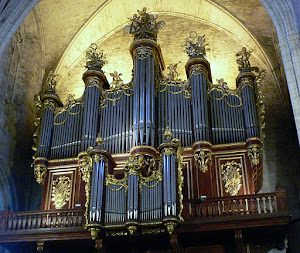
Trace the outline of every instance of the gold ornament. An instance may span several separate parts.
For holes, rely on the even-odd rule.
[[[68,202],[70,198],[71,188],[71,181],[69,177],[63,176],[58,177],[53,183],[52,192],[52,199],[51,199],[54,203],[54,205],[56,209],[60,209]]]
[[[35,164],[34,167],[34,173],[37,183],[41,184],[42,186],[44,183],[47,172],[47,166],[43,165]]]
[[[221,165],[221,172],[223,176],[222,179],[224,181],[225,185],[224,185],[226,193],[228,193],[232,196],[236,196],[242,185],[241,180],[242,177],[240,173],[241,168],[241,164],[234,161],[229,161],[224,164]]]
[[[201,149],[201,150],[195,153],[194,158],[196,162],[196,164],[199,168],[201,172],[205,173],[208,169],[208,163],[211,159],[211,155],[210,151]]]

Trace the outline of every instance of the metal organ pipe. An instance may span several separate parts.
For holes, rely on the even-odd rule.
[[[144,145],[154,146],[154,128],[155,124],[154,120],[155,102],[155,85],[154,78],[155,74],[154,69],[154,62],[153,51],[150,47],[146,47],[141,45],[136,48],[134,55],[134,68],[135,72],[134,77],[134,101],[133,124],[133,142],[134,146],[146,144]],[[140,51],[146,49],[146,54],[140,54]]]
[[[254,86],[254,78],[252,73],[247,73],[247,75],[243,76],[239,79],[239,85],[242,85],[242,96],[244,108],[244,115],[245,121],[246,135],[247,139],[253,137],[259,137],[259,128],[258,117],[256,107],[256,102]]]
[[[208,101],[207,96],[207,84],[206,77],[201,69],[198,64],[190,67],[195,69],[191,73],[190,80],[191,84],[192,100],[193,122],[195,141],[199,141],[203,140],[208,141],[210,140],[209,133]]]

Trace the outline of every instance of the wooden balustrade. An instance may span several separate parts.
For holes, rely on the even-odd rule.
[[[276,193],[271,193],[248,195],[225,197],[217,198],[213,198],[201,201],[202,200],[189,200],[185,201],[184,206],[185,206],[183,214],[184,218],[210,219],[216,217],[221,217],[233,215],[261,215],[269,213],[287,212],[287,204],[285,192],[274,192]]]
[[[73,209],[71,210],[46,210],[38,211],[30,212],[32,211],[22,212],[14,212],[4,211],[0,212],[0,232],[11,231],[30,230],[48,228],[58,228],[73,227],[84,226],[85,222],[85,216],[84,218],[85,209]]]

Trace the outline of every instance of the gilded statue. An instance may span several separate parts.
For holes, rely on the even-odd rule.
[[[169,71],[167,75],[167,79],[170,81],[174,81],[178,80],[178,77],[179,73],[177,71],[177,67],[180,62],[179,62],[175,64],[170,64],[167,68]]]
[[[225,91],[226,93],[229,89],[229,88],[227,84],[227,82],[225,82],[223,78],[219,78],[221,79],[216,79],[217,83],[217,87]]]
[[[56,82],[54,78],[58,75],[56,75],[55,76],[54,71],[49,71],[48,75],[47,76],[46,80],[43,86],[43,91],[46,92],[55,92]]]
[[[112,87],[110,88],[116,89],[120,88],[123,84],[123,80],[121,79],[122,73],[118,73],[117,71],[112,72],[114,73],[110,73],[110,76],[112,76],[113,80],[110,85]]]
[[[166,22],[162,21],[157,22],[156,19],[157,19],[157,15],[155,16],[151,14],[147,13],[147,9],[145,6],[140,12],[138,9],[138,14],[134,14],[133,17],[128,19],[131,21],[131,24],[124,27],[124,31],[125,33],[129,33],[134,35],[134,39],[147,39],[154,40],[156,41],[158,30],[164,26]]]
[[[206,46],[208,45],[206,42],[205,35],[201,36],[195,31],[191,31],[189,34],[189,37],[185,39],[185,44],[182,45],[183,49],[184,47],[183,51],[187,53],[190,57],[200,56],[206,56]]]
[[[249,59],[253,50],[247,50],[247,48],[246,47],[242,47],[242,50],[237,53],[236,54],[237,57],[239,57],[236,61],[239,66],[239,71],[241,71],[247,69],[251,70],[251,67]]]
[[[87,62],[86,63],[86,68],[88,68],[88,70],[97,70],[103,72],[102,69],[103,66],[107,63],[106,59],[106,55],[104,54],[103,50],[99,50],[97,45],[94,43],[92,43],[90,47],[88,49],[86,53]]]

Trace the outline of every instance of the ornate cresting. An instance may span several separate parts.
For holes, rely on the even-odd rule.
[[[54,72],[50,71],[46,78],[46,80],[42,86],[40,93],[34,98],[37,111],[35,123],[36,130],[34,134],[34,144],[33,149],[37,152],[34,156],[34,160],[33,164],[35,177],[38,183],[43,185],[45,178],[47,174],[48,158],[49,158],[51,141],[53,128],[54,114],[55,108],[62,105],[61,101],[55,91],[56,83],[54,79],[55,77]]]
[[[207,91],[208,89],[208,82],[211,82],[210,65],[208,61],[204,57],[206,54],[206,48],[207,44],[205,39],[205,35],[201,36],[197,34],[197,32],[193,31],[189,33],[189,37],[185,39],[185,44],[183,45],[184,51],[188,54],[190,58],[185,67],[187,75],[190,80],[190,84],[192,105],[193,121],[194,133],[195,141],[210,141],[210,129],[208,109],[209,104],[208,103]]]
[[[86,54],[87,61],[86,66],[87,69],[82,78],[85,83],[84,101],[83,118],[82,130],[81,145],[81,151],[85,151],[89,147],[94,145],[96,139],[99,114],[100,105],[99,101],[104,89],[108,89],[109,87],[108,82],[103,72],[102,68],[106,62],[106,57],[102,50],[98,50],[97,46],[94,42],[87,51]]]
[[[155,115],[155,79],[164,68],[164,64],[162,59],[160,47],[156,42],[158,30],[160,28],[164,25],[163,21],[156,22],[157,17],[147,13],[145,7],[143,10],[134,15],[132,19],[130,19],[131,24],[125,27],[124,31],[134,35],[134,41],[131,45],[130,50],[133,58],[134,64],[133,91],[134,89],[133,110],[133,146],[144,145],[154,146],[155,127],[156,123]]]

